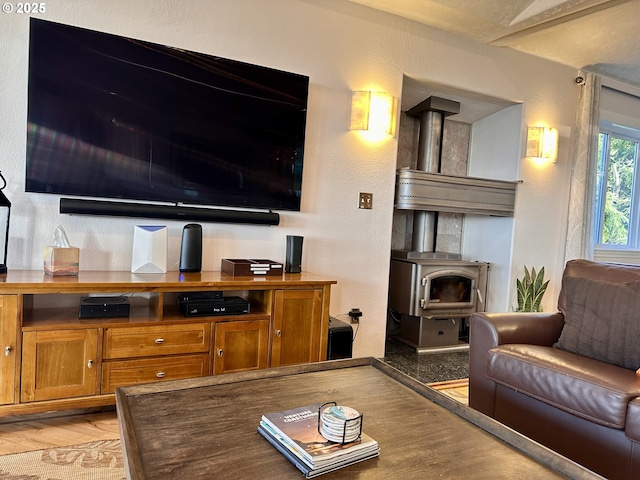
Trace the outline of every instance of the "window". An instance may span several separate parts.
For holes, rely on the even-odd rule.
[[[596,232],[595,245],[596,249],[640,250],[640,167],[638,159],[640,140],[640,130],[610,122],[602,121],[600,125],[596,187]]]

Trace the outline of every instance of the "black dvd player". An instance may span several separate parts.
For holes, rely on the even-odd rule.
[[[250,305],[248,301],[236,296],[231,296],[227,297],[223,297],[218,300],[214,299],[208,300],[180,301],[178,303],[181,313],[187,317],[198,316],[207,316],[232,315],[249,313],[250,309]]]

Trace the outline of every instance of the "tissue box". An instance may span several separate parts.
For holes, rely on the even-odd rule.
[[[79,267],[79,248],[75,247],[66,247],[68,248],[47,246],[44,251],[44,270],[46,274],[55,276],[62,275],[72,276],[73,275],[78,275]]]

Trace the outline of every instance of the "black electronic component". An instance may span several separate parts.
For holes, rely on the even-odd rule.
[[[303,237],[301,236],[296,236],[288,235],[286,239],[286,249],[285,272],[288,273],[301,273]]]
[[[183,228],[179,268],[180,272],[200,272],[202,264],[202,227],[198,224],[188,224]]]
[[[79,318],[100,318],[123,317],[128,317],[130,313],[130,306],[129,299],[125,296],[94,296],[92,297],[82,297],[79,309]]]
[[[229,210],[168,205],[150,204],[79,199],[60,198],[59,209],[60,214],[124,217],[198,221],[206,222],[263,225],[278,225],[280,220],[279,214],[271,211],[267,212],[236,210]]]
[[[25,191],[68,196],[167,203],[161,206],[153,204],[124,205],[124,211],[182,215],[182,221],[219,221],[185,217],[197,212],[181,205],[208,206],[264,210],[300,210],[309,80],[308,76],[203,53],[181,49],[31,17],[29,24],[28,104]],[[226,218],[222,210],[216,210],[213,218]],[[71,143],[79,147],[70,152]]]
[[[250,304],[248,301],[236,296],[229,297],[224,297],[219,300],[199,300],[195,301],[179,302],[179,307],[182,314],[188,317],[230,315],[250,313]]]
[[[222,291],[198,291],[194,292],[184,292],[179,294],[178,299],[179,302],[189,302],[217,300],[221,300],[223,297]]]
[[[328,344],[327,359],[331,360],[348,358],[352,358],[353,331],[350,325],[333,317],[329,317],[329,327]]]

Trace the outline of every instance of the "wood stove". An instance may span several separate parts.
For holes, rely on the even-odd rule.
[[[399,335],[395,338],[418,349],[432,349],[436,347],[446,347],[450,350],[465,349],[469,346],[459,340],[468,330],[468,321],[472,313],[484,311],[489,267],[489,263],[444,259],[416,259],[394,258],[391,262],[390,274],[389,307],[401,315]]]
[[[474,313],[486,310],[485,304],[489,267],[488,263],[461,260],[461,254],[436,251],[439,215],[443,212],[463,214],[513,216],[516,183],[463,176],[442,175],[443,139],[445,117],[454,116],[460,112],[460,103],[453,100],[432,96],[406,111],[407,116],[415,117],[419,123],[417,146],[416,170],[400,169],[397,176],[395,209],[412,211],[412,233],[410,250],[392,250],[390,271],[389,304],[393,319],[399,322],[399,334],[394,337],[420,350],[467,349],[469,344],[460,341],[468,332],[469,317]]]

